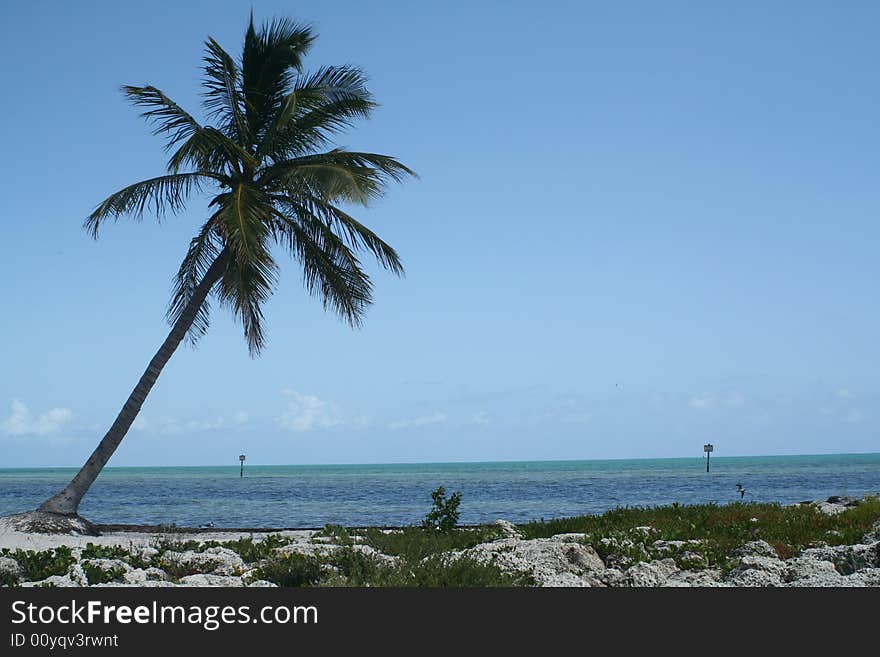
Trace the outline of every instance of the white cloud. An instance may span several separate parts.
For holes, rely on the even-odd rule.
[[[864,418],[864,414],[859,410],[855,409],[847,412],[842,418],[844,422],[853,424],[861,422]]]
[[[11,404],[11,415],[0,424],[0,432],[10,436],[43,435],[55,433],[73,418],[73,414],[71,410],[64,408],[53,408],[39,415],[34,415],[25,404],[18,399],[14,399]]]
[[[567,424],[585,424],[590,422],[592,418],[591,413],[585,412],[576,412],[563,415],[559,417],[560,421]]]
[[[689,407],[700,410],[721,407],[737,408],[745,404],[746,400],[745,396],[738,392],[734,392],[723,395],[718,395],[706,392],[702,392],[692,397],[689,401]]]
[[[204,420],[200,421],[192,420],[185,424],[186,429],[192,431],[207,431],[220,429],[226,426],[226,422],[222,415],[213,420]]]
[[[303,394],[286,388],[283,393],[288,399],[287,407],[283,413],[275,419],[276,423],[283,428],[296,432],[303,432],[318,429],[327,429],[346,424],[336,405],[324,401],[316,396]]]
[[[689,405],[693,408],[699,409],[712,408],[717,402],[715,396],[709,393],[701,393],[690,398]]]
[[[372,417],[364,415],[353,417],[348,424],[353,427],[359,429],[365,429],[371,426],[373,421]]]
[[[745,397],[741,394],[737,392],[729,394],[724,401],[724,405],[731,407],[737,407],[742,406],[745,402]]]
[[[472,423],[479,425],[488,425],[490,422],[488,415],[485,411],[480,411],[475,414],[472,418]]]
[[[224,428],[229,429],[243,426],[248,420],[248,414],[240,410],[234,415],[231,424],[223,415],[212,419],[184,420],[175,417],[165,416],[154,418],[148,418],[144,416],[138,416],[132,424],[132,429],[136,431],[146,431],[154,434],[169,435],[177,435],[190,432],[216,431]]]
[[[447,414],[440,412],[433,412],[435,413],[414,418],[394,421],[388,424],[388,428],[392,430],[397,430],[407,428],[412,428],[445,423],[447,419]]]

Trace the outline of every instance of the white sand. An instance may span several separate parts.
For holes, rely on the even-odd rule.
[[[40,551],[55,548],[62,545],[77,548],[83,548],[89,543],[102,546],[145,547],[153,545],[159,540],[178,541],[182,542],[190,540],[207,541],[213,540],[219,542],[251,537],[259,540],[270,534],[280,534],[291,539],[296,543],[306,543],[315,531],[305,530],[253,533],[245,532],[233,532],[221,530],[208,530],[196,533],[168,532],[108,532],[98,536],[65,535],[26,533],[12,530],[0,523],[0,548],[17,549]]]

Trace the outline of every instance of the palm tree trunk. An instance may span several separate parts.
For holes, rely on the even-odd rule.
[[[211,289],[224,273],[229,257],[228,251],[224,250],[213,263],[195,290],[187,306],[172,328],[167,338],[152,359],[109,430],[86,462],[65,489],[43,503],[38,510],[62,515],[75,516],[82,499],[125,436],[140,410],[146,398],[164,367],[185,336]]]

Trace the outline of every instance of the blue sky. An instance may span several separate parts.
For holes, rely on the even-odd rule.
[[[626,2],[334,2],[253,2],[257,21],[281,14],[314,24],[319,34],[307,66],[352,63],[364,68],[381,108],[338,142],[343,146],[395,155],[421,174],[358,216],[399,250],[408,272],[404,280],[376,271],[375,303],[362,330],[350,330],[304,293],[295,261],[284,262],[279,288],[267,307],[269,345],[260,359],[250,360],[239,327],[219,312],[197,350],[183,346],[172,359],[111,465],[234,464],[241,451],[254,463],[321,463],[701,456],[704,441],[724,455],[878,451],[878,245],[880,241],[880,86],[877,82],[879,5],[871,2]],[[0,39],[5,151],[0,272],[5,300],[0,336],[0,466],[79,466],[99,440],[167,332],[163,317],[174,273],[206,209],[198,198],[182,216],[109,225],[95,242],[80,227],[85,216],[113,190],[163,171],[163,147],[118,91],[121,84],[153,84],[198,115],[201,47],[207,34],[238,54],[251,2],[69,3],[28,2],[4,5]]]

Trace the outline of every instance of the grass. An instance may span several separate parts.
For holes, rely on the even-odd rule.
[[[416,563],[404,561],[396,569],[390,581],[377,584],[383,586],[446,587],[495,587],[534,586],[535,582],[529,573],[507,573],[494,564],[481,562],[469,557],[452,558],[448,555],[436,554]]]
[[[527,586],[535,584],[531,577],[524,573],[511,574],[503,571],[494,564],[480,562],[471,558],[453,557],[447,554],[435,554],[419,560],[401,559],[394,561],[347,547],[326,556],[308,555],[294,553],[274,557],[266,562],[252,574],[252,579],[269,581],[283,587],[323,586],[330,587],[493,587]]]
[[[365,544],[386,555],[399,556],[411,561],[417,561],[433,555],[454,550],[464,550],[479,544],[495,540],[503,536],[502,530],[494,526],[482,526],[474,528],[463,528],[446,531],[420,527],[411,527],[387,532],[374,528],[360,530]]]
[[[253,580],[265,580],[276,584],[281,587],[296,587],[313,586],[317,584],[323,575],[323,563],[320,558],[310,555],[306,555],[293,552],[266,561],[263,565],[256,570],[252,576]]]
[[[700,544],[670,550],[665,556],[677,557],[682,552],[693,552],[705,557],[707,566],[728,567],[734,550],[750,541],[763,540],[772,545],[781,559],[794,557],[807,547],[820,544],[837,545],[858,543],[880,518],[880,498],[871,498],[839,515],[825,515],[810,505],[787,506],[764,503],[737,503],[721,506],[712,504],[683,506],[678,504],[659,507],[631,507],[615,509],[601,515],[576,517],[527,523],[518,527],[526,538],[540,538],[562,533],[588,533],[584,542],[593,546],[604,560],[619,555],[625,560],[638,561],[659,557],[652,545],[656,540],[671,541],[701,540]],[[651,531],[645,533],[632,531],[637,527],[651,527]]]

